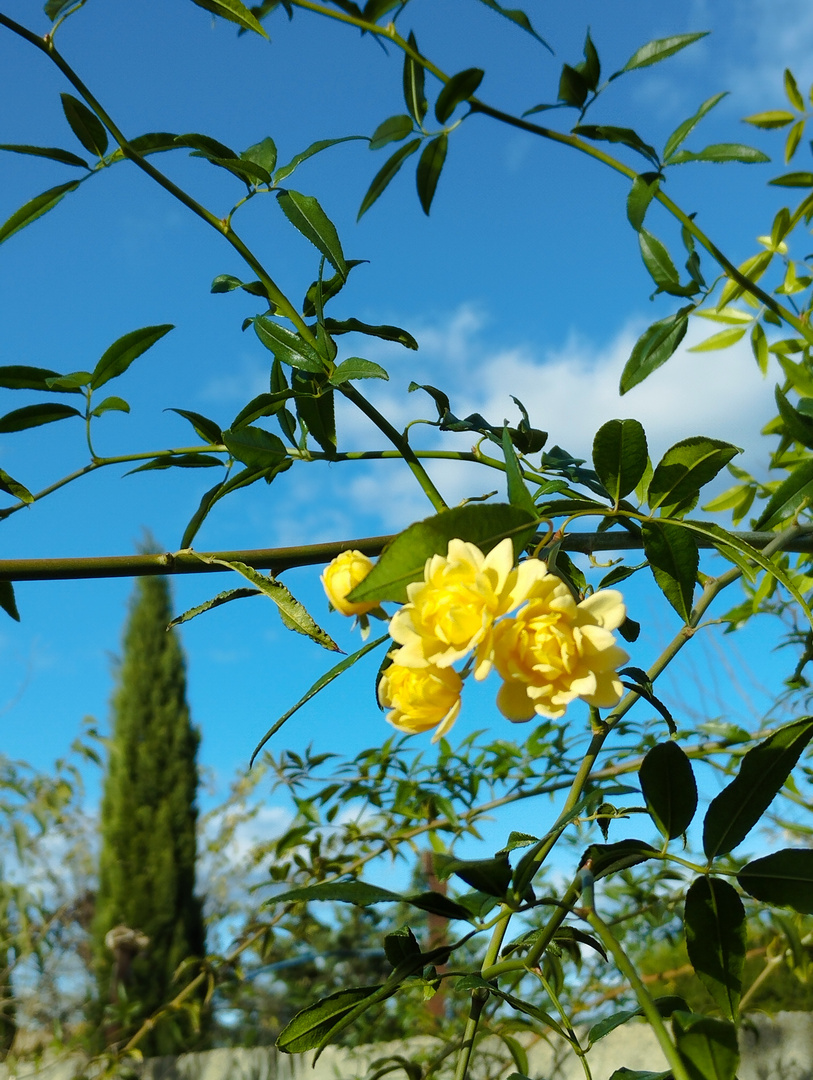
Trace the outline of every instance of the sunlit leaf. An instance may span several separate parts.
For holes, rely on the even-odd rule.
[[[627,62],[619,74],[653,65],[665,59],[706,36],[708,32],[699,32],[672,36],[667,38],[654,40],[639,48]]]
[[[370,141],[370,150],[376,150],[392,142],[398,142],[408,137],[414,131],[414,122],[411,116],[404,114],[398,114],[385,120],[376,128]]]
[[[688,317],[694,306],[686,306],[676,313],[654,323],[643,333],[636,343],[621,376],[619,389],[622,395],[643,381],[674,354],[684,337],[688,326]]]
[[[70,417],[83,415],[76,408],[60,403],[48,402],[24,407],[10,412],[0,418],[0,433],[4,434],[24,430],[65,419]]]
[[[89,167],[86,161],[74,154],[61,148],[47,147],[41,147],[17,144],[0,144],[0,150],[47,158],[68,165],[88,169]]]
[[[780,128],[792,123],[796,120],[796,114],[784,110],[769,110],[743,118],[743,121],[759,128],[766,129],[771,129]]]
[[[506,8],[495,0],[479,0],[484,4],[519,26],[531,35],[551,52],[553,51],[548,44],[534,29],[529,18],[523,10],[516,8]]]
[[[383,367],[371,361],[357,357],[350,357],[339,364],[329,378],[329,382],[335,386],[348,381],[369,378],[389,379],[389,375]]]
[[[278,183],[293,173],[298,166],[311,157],[329,148],[342,143],[361,140],[368,141],[366,136],[353,135],[335,138],[319,140],[312,144],[305,150],[297,154],[285,165],[277,169],[273,177],[274,182]]]
[[[276,1048],[283,1053],[301,1053],[321,1047],[329,1039],[335,1028],[360,1004],[368,1001],[375,994],[382,989],[382,985],[375,985],[341,990],[324,998],[296,1014],[285,1026],[277,1038]]]
[[[239,0],[191,0],[194,4],[212,13],[237,24],[243,29],[252,31],[267,39],[268,35],[251,11]]]
[[[646,468],[648,457],[646,437],[643,427],[637,420],[610,420],[601,427],[594,438],[592,454],[594,467],[602,483],[615,504],[636,488]]]
[[[278,194],[278,203],[288,219],[320,252],[331,264],[337,272],[346,278],[347,270],[341,245],[335,226],[330,220],[315,197],[303,195],[295,191],[287,190]]]
[[[708,112],[712,109],[726,96],[728,92],[722,92],[714,95],[703,103],[694,115],[681,123],[668,138],[664,148],[664,161],[669,165],[671,156]]]
[[[409,113],[419,126],[423,122],[428,107],[424,89],[424,71],[423,66],[407,53],[404,53],[403,86],[404,99]],[[408,44],[414,52],[418,53],[417,40],[411,31],[408,38]]]
[[[130,406],[123,398],[116,396],[109,396],[102,400],[99,404],[95,406],[91,412],[91,416],[98,417],[109,411],[120,411],[126,413],[130,413]]]
[[[813,460],[808,459],[801,462],[772,495],[755,525],[756,529],[771,529],[793,514],[803,502],[813,497]]]
[[[746,164],[765,163],[771,160],[767,155],[755,148],[740,144],[713,144],[698,152],[693,152],[686,150],[680,150],[674,153],[667,164],[673,165],[701,161],[717,163],[737,162]]]
[[[317,373],[324,372],[326,364],[310,344],[299,335],[266,317],[260,316],[254,320],[254,326],[257,336],[264,346],[270,350],[276,358],[294,368]]]
[[[174,627],[190,620],[200,614],[220,606],[233,600],[253,596],[262,595],[258,589],[243,587],[241,588],[227,590],[177,616],[168,624],[168,628]]]
[[[658,173],[648,172],[636,176],[634,180],[628,196],[626,209],[629,222],[636,231],[641,228],[648,208],[660,185],[660,177]]]
[[[676,516],[690,508],[701,488],[710,482],[741,450],[732,444],[720,440],[697,436],[679,441],[667,450],[656,467],[649,484],[648,495],[649,506],[654,510],[659,508],[662,516]]]
[[[642,256],[645,265],[657,286],[662,287],[679,284],[679,275],[665,246],[653,235],[642,227],[638,230],[639,243]]]
[[[22,484],[9,475],[6,471],[0,468],[0,490],[8,494],[26,504],[30,504],[34,502],[34,497],[28,489]]]
[[[13,235],[53,208],[67,193],[76,189],[82,181],[75,180],[50,189],[37,196],[15,212],[0,228],[0,243],[4,242]]]

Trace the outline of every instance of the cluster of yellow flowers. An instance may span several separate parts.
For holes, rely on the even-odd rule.
[[[435,728],[434,742],[450,730],[460,711],[463,680],[470,672],[479,682],[495,667],[503,682],[496,701],[501,713],[512,722],[529,721],[535,714],[555,720],[563,716],[569,703],[577,697],[598,708],[617,705],[623,689],[616,670],[630,659],[611,634],[624,620],[626,611],[620,592],[604,589],[577,603],[567,585],[539,559],[529,558],[514,567],[512,541],[506,538],[485,556],[474,544],[455,539],[448,542],[447,556],[436,554],[425,563],[424,579],[407,586],[408,601],[390,618],[389,633],[398,647],[388,655],[392,662],[383,672],[378,689],[379,703],[389,710],[387,720],[398,729],[412,734]],[[364,616],[379,605],[375,603],[351,603],[345,598],[367,575],[374,564],[358,551],[346,551],[327,567],[321,579],[332,607],[346,615]],[[452,665],[465,661],[460,674]]]

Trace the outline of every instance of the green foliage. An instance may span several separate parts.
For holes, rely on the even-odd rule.
[[[103,1037],[114,1042],[130,1036],[183,985],[174,983],[176,970],[187,957],[203,957],[205,944],[201,902],[195,891],[197,795],[198,775],[196,762],[199,734],[191,723],[186,696],[185,662],[175,632],[166,630],[171,617],[169,590],[164,578],[151,577],[140,580],[129,613],[112,706],[113,716],[101,812],[101,848],[93,934],[93,945]],[[191,1032],[179,1030],[177,1018],[157,1024],[141,1044],[146,1052],[167,1053],[189,1044]],[[117,928],[147,936],[148,942],[111,949],[110,936]]]

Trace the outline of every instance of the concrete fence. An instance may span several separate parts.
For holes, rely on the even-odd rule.
[[[314,1054],[290,1055],[278,1053],[273,1047],[223,1049],[171,1058],[148,1059],[127,1073],[137,1072],[141,1080],[362,1080],[374,1062],[391,1055],[434,1057],[443,1047],[438,1041],[427,1038],[401,1043],[377,1044],[352,1050],[327,1048],[314,1065]],[[737,1080],[813,1080],[813,1014],[785,1012],[772,1017],[749,1018],[740,1036],[741,1061]],[[595,1080],[607,1080],[619,1067],[656,1073],[668,1068],[651,1030],[643,1022],[633,1021],[596,1043],[587,1056]],[[578,1060],[559,1039],[528,1045],[530,1080],[583,1080],[585,1074]],[[72,1057],[38,1064],[24,1063],[12,1070],[0,1065],[0,1080],[70,1080],[84,1074],[85,1061]],[[474,1055],[472,1080],[501,1080],[516,1070],[499,1040],[484,1041],[482,1056]],[[399,1069],[386,1075],[399,1080],[406,1075]]]

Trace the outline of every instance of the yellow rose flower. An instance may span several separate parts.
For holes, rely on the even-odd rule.
[[[536,714],[553,719],[562,718],[569,703],[578,697],[595,707],[611,707],[619,702],[623,688],[616,672],[630,657],[617,645],[611,632],[623,622],[626,612],[620,592],[605,589],[577,604],[567,586],[553,574],[535,586],[534,595],[515,617],[502,620],[493,630],[493,661],[504,682],[497,699],[499,710],[510,720],[517,722],[529,720]]]
[[[378,601],[353,603],[346,600],[347,595],[367,577],[374,565],[371,559],[357,550],[347,550],[338,555],[326,568],[320,579],[331,606],[345,616],[358,616],[363,615],[378,607]]]
[[[475,675],[480,678],[490,667],[491,636],[495,619],[517,608],[531,594],[535,584],[547,575],[546,564],[535,559],[527,559],[515,569],[512,542],[507,537],[486,556],[473,544],[457,539],[449,540],[447,556],[436,554],[427,561],[422,582],[411,583],[407,588],[408,602],[391,618],[389,631],[391,636],[402,648],[398,650],[399,665],[417,668],[433,665],[445,670],[473,649],[477,650]]]
[[[422,732],[437,728],[432,741],[437,741],[448,733],[458,716],[461,706],[462,679],[454,669],[431,666],[412,668],[402,666],[398,661],[400,649],[392,654],[396,659],[383,673],[378,685],[378,696],[382,707],[391,709],[386,718],[388,722],[398,729],[411,734]]]

